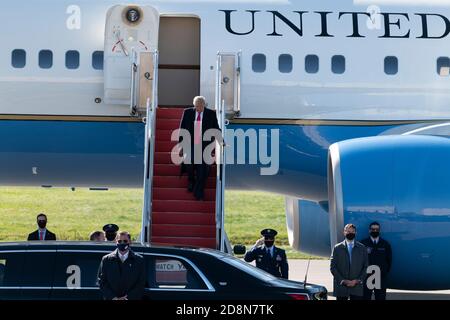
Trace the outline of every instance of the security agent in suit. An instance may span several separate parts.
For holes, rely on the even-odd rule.
[[[376,300],[386,300],[387,277],[390,271],[392,263],[392,250],[390,244],[385,240],[380,237],[380,224],[377,222],[372,222],[369,227],[369,237],[361,241],[366,247],[368,252],[369,261],[369,265],[376,265],[380,268],[381,274],[381,289],[369,289],[366,282],[364,289],[364,300],[372,300],[372,294],[373,292]]]
[[[116,241],[117,245],[117,249],[111,253],[103,257],[98,272],[98,284],[105,300],[140,300],[143,298],[146,279],[144,261],[143,257],[130,250],[131,238],[129,233],[124,231],[119,233]]]
[[[277,231],[272,229],[265,229],[261,231],[262,238],[257,241],[252,249],[245,254],[244,258],[246,262],[251,262],[256,260],[256,267],[257,267],[277,277],[288,279],[288,271],[289,269],[286,255],[284,250],[276,247],[274,244],[275,236],[277,235]]]
[[[356,232],[356,227],[352,224],[347,224],[344,229],[345,240],[340,243],[336,244],[333,250],[331,258],[330,270],[334,277],[334,294],[338,300],[362,300],[364,291],[364,284],[366,277],[366,273],[368,265],[368,257],[367,250],[364,245],[355,240]]]
[[[185,110],[180,124],[180,129],[188,130],[190,138],[190,148],[182,150],[184,157],[184,162],[181,168],[181,175],[185,170],[188,174],[189,183],[188,186],[188,191],[193,193],[197,200],[204,200],[204,187],[210,171],[210,165],[206,163],[203,154],[206,148],[214,140],[208,141],[203,141],[203,136],[205,132],[211,129],[216,129],[220,134],[220,129],[218,123],[216,113],[206,107],[206,100],[203,96],[198,96],[193,99],[194,107]],[[179,141],[181,144],[184,138],[180,131]]]
[[[28,235],[28,241],[56,241],[56,235],[48,230],[46,227],[47,225],[47,217],[44,213],[40,213],[37,217],[38,230],[37,230],[33,232]]]

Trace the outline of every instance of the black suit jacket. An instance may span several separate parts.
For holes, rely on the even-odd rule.
[[[245,255],[244,260],[248,262],[256,261],[256,267],[257,267],[277,277],[288,279],[288,271],[289,269],[286,255],[284,250],[274,246],[273,258],[270,253],[267,253],[266,249],[263,245],[258,247],[254,247],[249,251]]]
[[[392,263],[392,250],[390,245],[387,241],[380,237],[377,244],[375,245],[370,237],[361,241],[367,248],[369,260],[369,265],[376,265],[380,267],[381,272],[383,276],[386,276],[390,271]]]
[[[190,133],[191,139],[191,163],[182,163],[180,170],[180,175],[188,171],[186,166],[194,162],[194,130],[196,111],[195,107],[185,109],[180,124],[180,129],[185,129]],[[204,134],[207,130],[212,129],[216,129],[220,130],[217,119],[216,112],[209,109],[205,108],[203,113],[202,124],[202,134]],[[205,149],[214,139],[212,139],[209,141],[204,141],[202,136],[202,153]],[[183,141],[182,134],[179,137],[179,143]],[[185,155],[188,150],[184,150]]]
[[[196,112],[195,108],[187,108],[184,112],[180,125],[180,129],[186,129],[190,133],[191,137],[191,145],[193,148],[194,142],[194,127],[196,119],[195,118]],[[202,134],[204,134],[207,130],[211,129],[215,129],[220,130],[217,119],[216,112],[205,107],[203,114],[202,123]],[[203,150],[211,143],[213,139],[209,141],[202,141]],[[179,141],[180,142],[182,141],[182,137],[180,134]]]
[[[111,300],[116,297],[128,296],[128,300],[140,300],[143,298],[146,280],[144,258],[130,250],[128,258],[123,264],[118,255],[118,250],[116,250],[111,253],[103,257],[98,272],[98,284],[105,300]]]
[[[36,230],[28,235],[28,241],[36,241],[40,240],[39,237],[39,230]],[[44,240],[56,241],[56,235],[48,230],[47,229],[44,238]]]

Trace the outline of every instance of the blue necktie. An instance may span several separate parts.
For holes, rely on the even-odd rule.
[[[348,250],[350,262],[351,265],[352,259],[352,253],[353,245],[352,243],[348,243]]]

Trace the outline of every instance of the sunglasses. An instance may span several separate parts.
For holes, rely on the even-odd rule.
[[[118,240],[117,242],[120,244],[128,244],[129,243],[128,240]]]

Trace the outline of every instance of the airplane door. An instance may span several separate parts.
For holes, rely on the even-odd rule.
[[[217,56],[217,68],[216,91],[216,106],[223,105],[226,117],[229,119],[239,115],[240,111],[240,53],[223,53],[219,52]]]
[[[160,18],[159,13],[156,9],[150,6],[122,5],[116,5],[108,10],[106,18],[105,33],[104,62],[104,100],[106,104],[125,105],[130,105],[134,90],[132,68],[136,61],[142,57],[141,53],[150,52],[155,52],[158,48],[159,22]]]

